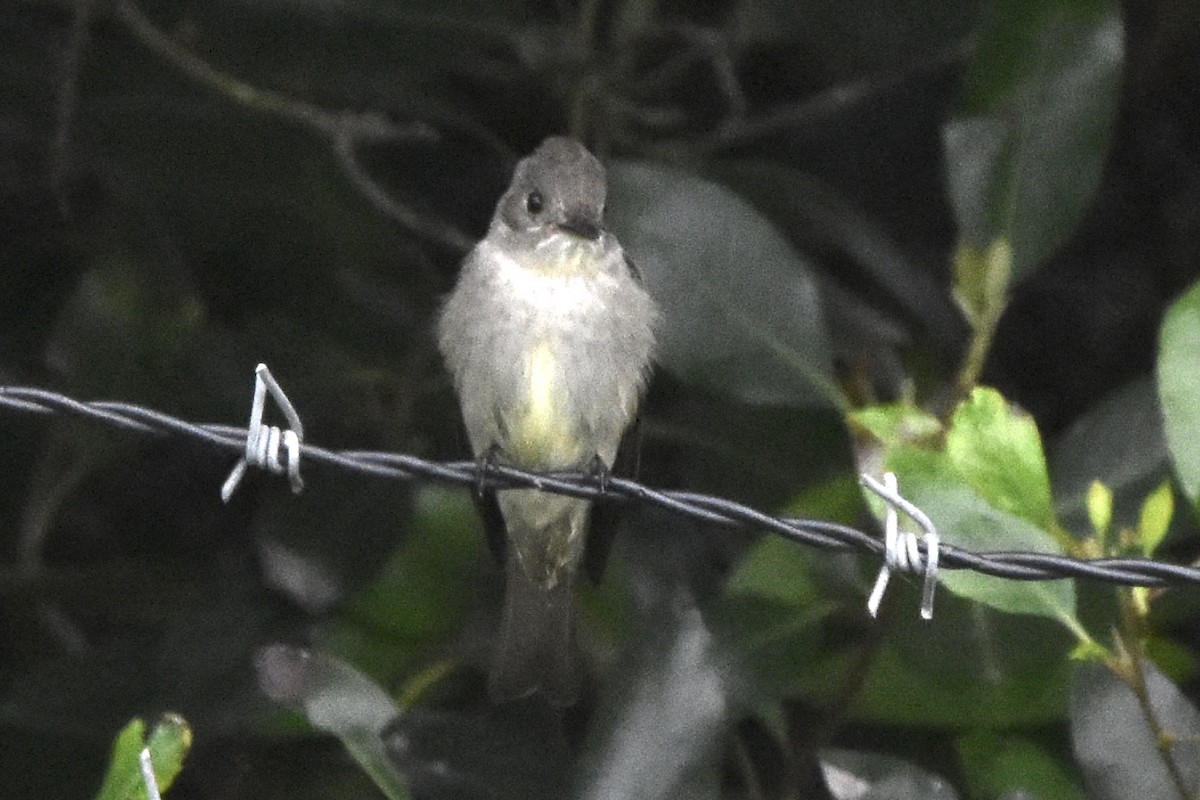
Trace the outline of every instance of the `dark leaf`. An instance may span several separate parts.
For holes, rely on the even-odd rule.
[[[948,178],[963,243],[982,252],[1000,239],[1011,245],[1013,280],[1018,281],[1029,275],[1071,233],[1095,193],[1108,152],[1124,58],[1123,29],[1119,4],[1110,0],[1002,0],[989,6],[968,71],[965,92],[958,117],[945,126]]]
[[[726,393],[750,403],[778,405],[840,405],[844,402],[833,378],[829,344],[822,320],[821,302],[811,272],[778,232],[744,200],[716,185],[676,169],[643,163],[617,162],[610,165],[609,222],[640,269],[663,314],[658,362],[683,380]]]
[[[1145,697],[1141,699],[1107,667],[1094,663],[1077,664],[1071,690],[1071,728],[1073,748],[1093,800],[1128,800],[1132,798],[1172,798],[1182,796],[1165,759],[1171,758],[1188,794],[1194,793],[1200,779],[1200,715],[1191,701],[1149,661],[1142,663]],[[1152,716],[1165,738],[1161,739],[1147,724],[1147,715]]]

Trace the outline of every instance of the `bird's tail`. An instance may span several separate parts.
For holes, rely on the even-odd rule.
[[[510,552],[507,559],[505,598],[501,624],[489,680],[489,691],[494,701],[503,702],[519,699],[540,690],[554,706],[569,706],[575,702],[579,689],[573,657],[573,602],[572,589],[574,570],[564,570],[556,583],[549,587],[530,578],[516,553]]]

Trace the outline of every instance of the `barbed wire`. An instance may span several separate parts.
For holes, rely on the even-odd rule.
[[[304,462],[324,464],[353,472],[398,480],[424,479],[474,488],[529,488],[594,500],[635,502],[655,506],[694,520],[728,528],[766,531],[807,546],[834,551],[856,551],[883,558],[889,552],[884,541],[852,526],[822,520],[770,515],[729,499],[690,491],[655,489],[630,479],[613,476],[602,481],[590,473],[537,473],[499,464],[482,465],[475,461],[431,461],[407,454],[357,450],[337,450],[301,442],[295,448]],[[1185,584],[1200,585],[1200,569],[1141,558],[1108,558],[1082,559],[1047,553],[1011,551],[977,552],[942,542],[935,543],[937,569],[967,570],[1008,580],[1035,581],[1083,578],[1130,586],[1165,587]],[[137,404],[109,401],[80,401],[57,392],[33,387],[0,386],[0,408],[41,416],[75,416],[145,435],[182,437],[245,457],[250,429],[220,424],[195,423]],[[924,541],[907,545],[925,559],[928,545]]]

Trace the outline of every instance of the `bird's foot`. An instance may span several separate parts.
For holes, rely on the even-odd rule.
[[[608,490],[612,475],[611,469],[605,462],[599,454],[595,454],[586,465],[583,471],[584,476],[597,484],[598,489],[601,494],[605,494]]]
[[[502,448],[498,443],[493,443],[476,457],[476,484],[474,489],[476,498],[482,498],[490,491],[487,482],[488,474],[498,462],[503,452]]]

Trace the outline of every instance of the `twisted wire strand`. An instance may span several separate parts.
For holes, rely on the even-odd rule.
[[[605,501],[619,500],[649,504],[698,521],[740,530],[764,530],[801,544],[826,550],[862,552],[880,558],[884,553],[884,541],[851,526],[823,520],[773,516],[726,498],[686,491],[656,489],[625,478],[611,477],[602,488],[595,477],[582,473],[537,473],[502,465],[488,465],[482,474],[476,461],[435,462],[407,454],[354,450],[337,450],[306,443],[299,446],[302,460],[369,475],[400,480],[427,479],[469,487],[483,485],[498,488],[530,487],[561,494]],[[1162,587],[1200,584],[1200,568],[1136,558],[1081,559],[1048,553],[999,551],[993,552],[971,551],[942,542],[939,546],[941,569],[964,569],[1009,580],[1036,581],[1082,578],[1130,586]],[[111,401],[80,401],[53,391],[32,387],[0,386],[0,408],[41,416],[77,416],[144,435],[185,437],[240,455],[246,448],[247,429],[223,424],[196,423],[135,404]]]

